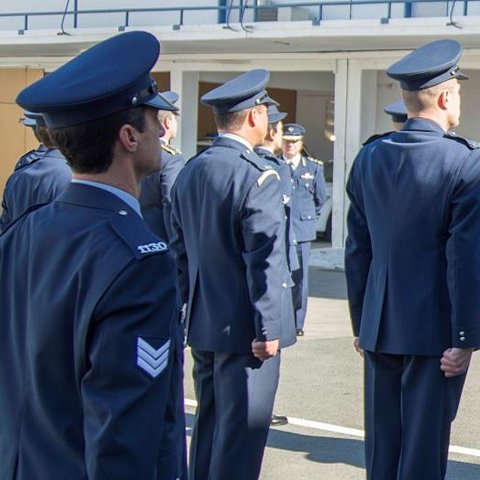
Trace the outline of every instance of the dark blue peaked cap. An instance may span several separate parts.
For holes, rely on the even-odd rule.
[[[265,88],[269,80],[270,75],[268,71],[263,69],[254,69],[234,78],[205,94],[201,98],[202,103],[211,106],[216,114],[224,114],[237,112],[260,105],[277,105],[279,104],[269,97]]]
[[[283,135],[282,139],[286,140],[298,140],[304,136],[305,134],[305,128],[300,124],[294,123],[284,124]]]
[[[407,55],[389,67],[387,74],[392,78],[399,81],[402,89],[409,91],[419,90],[428,88],[454,78],[460,80],[469,78],[459,69],[458,63],[463,51],[463,47],[458,41],[450,39],[445,39],[432,42],[422,46]]]
[[[158,40],[152,35],[146,32],[135,31],[117,35],[93,46],[50,74],[21,91],[16,100],[19,105],[28,111],[43,113],[47,127],[59,128],[77,125],[95,120],[133,107],[145,105],[164,110],[176,110],[175,106],[159,95],[155,81],[150,77],[150,71],[158,59],[160,48]]]
[[[269,104],[267,113],[268,117],[268,120],[269,124],[274,124],[284,119],[287,115],[287,113],[279,111],[276,105],[270,105]]]
[[[384,108],[384,112],[392,117],[392,121],[395,122],[402,123],[406,121],[408,116],[406,108],[404,103],[402,99],[401,99],[388,105]]]

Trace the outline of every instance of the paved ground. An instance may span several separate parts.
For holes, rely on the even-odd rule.
[[[343,273],[310,267],[310,294],[305,337],[299,339],[297,345],[283,351],[282,372],[275,412],[291,417],[291,424],[271,430],[263,466],[261,480],[359,480],[365,478],[363,469],[362,412],[362,365],[360,357],[353,350],[347,310],[344,277]],[[480,352],[475,355],[467,381],[459,413],[453,427],[452,445],[469,449],[464,453],[451,453],[447,480],[480,480],[480,371]],[[187,352],[186,377],[186,399],[194,399],[190,375],[191,361]],[[191,425],[194,409],[187,406],[187,423]]]

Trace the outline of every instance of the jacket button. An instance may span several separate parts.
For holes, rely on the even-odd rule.
[[[465,337],[461,336],[463,337],[460,337],[460,341],[463,341],[461,342],[465,341]]]
[[[282,286],[285,290],[287,288],[287,284],[288,283],[284,282],[283,281]]]
[[[460,331],[459,334],[460,336],[464,336],[465,334],[465,332],[464,331]]]

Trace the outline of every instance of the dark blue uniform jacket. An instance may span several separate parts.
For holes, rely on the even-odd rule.
[[[0,236],[0,475],[3,480],[31,480],[39,477],[54,480],[157,479],[172,480],[180,476],[176,462],[181,438],[171,439],[172,425],[168,424],[168,410],[179,410],[169,402],[182,402],[182,397],[171,392],[172,383],[181,384],[181,342],[177,335],[178,303],[174,262],[165,244],[149,231],[138,214],[113,194],[90,186],[72,183],[57,200],[22,217]]]
[[[71,181],[71,170],[61,152],[56,149],[49,149],[42,153],[37,154],[38,158],[28,160],[19,161],[17,167],[7,181],[4,192],[2,204],[3,211],[0,221],[0,231],[4,230],[7,226],[33,206],[50,202],[58,196]]]
[[[259,156],[271,163],[280,176],[282,199],[285,208],[286,224],[286,238],[287,258],[290,271],[297,270],[299,267],[298,257],[295,246],[295,240],[293,230],[291,210],[292,198],[292,183],[291,179],[290,168],[284,159],[276,156],[266,148],[259,147],[254,150]]]
[[[160,171],[150,174],[141,181],[141,191],[139,199],[144,219],[150,229],[162,239],[169,241],[172,235],[171,226],[171,190],[176,179],[180,171],[185,164],[183,156],[177,151],[170,146],[161,141],[161,159],[162,166]]]
[[[282,328],[281,313],[282,289],[286,289],[289,275],[285,251],[285,216],[281,195],[279,177],[271,165],[235,139],[218,137],[212,146],[189,161],[179,175],[172,191],[172,225],[174,233],[172,244],[179,269],[182,299],[187,305],[188,342],[194,348],[206,351],[232,353],[250,353],[252,339],[268,340],[279,339],[282,345],[282,335],[291,336]]]
[[[292,180],[292,203],[291,210],[293,230],[293,234],[297,242],[309,242],[315,240],[316,236],[316,219],[320,212],[322,206],[326,200],[326,189],[323,171],[323,165],[319,161],[306,157],[302,157],[298,166],[291,172]]]
[[[393,354],[440,355],[448,347],[480,347],[480,154],[471,143],[452,134],[445,134],[439,125],[429,120],[415,118],[407,121],[402,131],[390,133],[367,143],[360,151],[353,165],[347,185],[347,192],[351,203],[348,215],[348,234],[345,257],[348,292],[354,334],[360,337],[360,345],[367,350]]]

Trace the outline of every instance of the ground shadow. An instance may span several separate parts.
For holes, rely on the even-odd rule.
[[[308,460],[320,463],[340,463],[350,465],[359,468],[364,468],[364,464],[363,441],[359,439],[352,439],[337,437],[327,437],[319,435],[310,435],[295,433],[273,427],[270,431],[267,443],[268,447],[286,451],[299,452],[303,452]],[[476,480],[480,479],[480,465],[471,463],[449,460],[447,475],[445,480]],[[191,436],[191,428],[193,423],[194,415],[186,413],[187,434]]]

